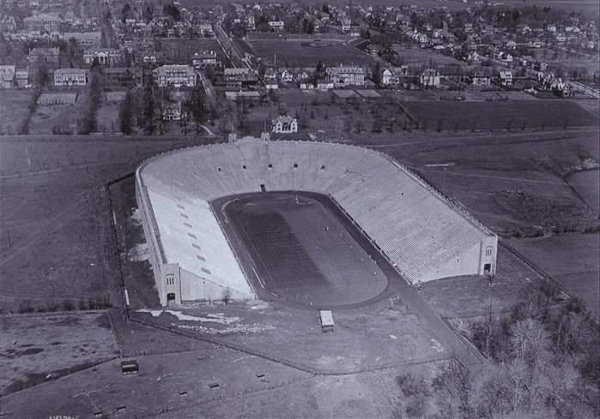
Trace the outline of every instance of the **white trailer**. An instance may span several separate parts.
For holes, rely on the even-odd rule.
[[[334,330],[334,321],[332,313],[332,311],[328,310],[320,310],[320,321],[322,329],[322,332],[333,332]]]

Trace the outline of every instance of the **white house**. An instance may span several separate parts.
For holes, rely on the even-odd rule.
[[[501,86],[507,87],[512,86],[513,82],[513,75],[511,71],[500,71],[499,73],[498,80]]]
[[[297,119],[287,115],[282,115],[272,120],[272,131],[275,133],[298,133],[298,124]]]
[[[356,66],[341,66],[337,67],[330,67],[325,70],[329,78],[335,87],[356,86],[364,86],[365,82],[365,72],[364,68]]]
[[[472,85],[478,87],[485,87],[490,86],[491,82],[491,78],[488,76],[482,73],[475,73],[472,78]]]
[[[285,25],[283,21],[269,21],[268,23],[271,28],[275,30],[283,30]]]
[[[84,51],[83,57],[84,61],[87,65],[91,65],[95,60],[102,65],[112,65],[116,63],[120,58],[121,54],[119,50],[115,49],[107,48],[92,48]]]
[[[88,81],[88,72],[86,69],[72,68],[61,68],[54,71],[54,86],[85,86]]]
[[[16,65],[2,65],[0,68],[0,89],[9,89],[14,87],[15,83]]]
[[[440,83],[440,75],[438,71],[431,68],[429,68],[424,70],[421,74],[419,78],[420,84],[425,87],[439,87]]]
[[[218,63],[217,55],[215,51],[211,50],[207,50],[205,51],[197,52],[193,54],[192,60],[192,64],[195,69],[199,69],[204,68],[211,66],[216,66]]]
[[[408,66],[402,66],[400,67],[393,67],[384,69],[381,75],[381,84],[385,86],[396,85],[400,83],[402,77],[406,76],[408,73]]]
[[[171,86],[178,87],[186,86],[187,87],[192,87],[196,85],[196,74],[193,68],[188,65],[178,65],[175,64],[171,65],[163,65],[154,70],[153,74],[156,82],[159,87]]]
[[[291,83],[293,80],[293,76],[292,72],[285,68],[281,71],[281,72],[279,76],[282,82],[285,83]]]

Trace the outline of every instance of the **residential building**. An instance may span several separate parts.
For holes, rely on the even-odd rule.
[[[269,21],[268,23],[271,28],[277,31],[279,31],[283,30],[285,26],[284,22],[279,20],[280,21]]]
[[[217,66],[218,62],[217,55],[215,51],[211,50],[204,50],[206,51],[197,52],[193,54],[192,61],[192,65],[196,70],[204,68],[211,66]]]
[[[419,81],[422,86],[427,88],[431,87],[436,88],[440,86],[440,81],[441,81],[439,72],[436,69],[428,68],[423,71],[419,77]]]
[[[173,64],[171,65],[163,65],[154,70],[153,74],[156,82],[159,87],[173,86],[174,87],[194,87],[196,84],[197,76],[192,66],[186,65]]]
[[[31,16],[23,18],[23,23],[26,31],[39,33],[42,32],[52,33],[56,33],[60,32],[60,28],[62,23],[62,19],[57,16],[48,14],[40,14],[38,15]]]
[[[70,68],[62,68],[55,70],[54,75],[54,86],[85,86],[88,81],[88,69]]]
[[[205,37],[213,37],[214,35],[213,29],[211,23],[199,23],[198,28],[199,32]]]
[[[278,85],[277,74],[275,70],[271,68],[270,68],[268,69],[267,69],[263,77],[264,83],[265,83],[265,87],[269,90],[273,90],[278,89]]]
[[[231,87],[239,88],[246,85],[258,82],[258,77],[256,73],[252,70],[248,68],[226,68],[224,71],[224,79],[227,87],[233,88]]]
[[[281,115],[276,118],[272,120],[272,131],[276,133],[298,133],[298,124],[297,119],[287,115]]]
[[[510,53],[504,52],[500,52],[497,57],[500,60],[508,63],[513,62],[513,57]]]
[[[92,48],[84,50],[83,57],[85,64],[92,65],[95,60],[101,65],[110,66],[114,65],[120,60],[121,56],[120,51],[116,49],[106,48]]]
[[[0,32],[5,33],[12,33],[16,31],[17,29],[17,25],[14,16],[5,15],[0,17]]]
[[[71,105],[76,103],[78,96],[78,92],[47,92],[40,95],[37,102],[39,106],[50,106]]]
[[[402,66],[400,67],[394,67],[386,68],[382,71],[381,78],[381,84],[384,86],[399,85],[402,79],[402,78],[408,75],[408,66]]]
[[[111,88],[122,87],[130,87],[142,85],[142,73],[141,69],[133,67],[113,67],[111,68],[107,68],[103,71],[107,86]]]
[[[512,86],[513,82],[513,75],[511,71],[500,71],[498,77],[498,81],[501,86],[508,87]]]
[[[168,103],[164,105],[162,119],[165,121],[177,121],[181,120],[183,115],[182,110],[182,105],[180,101],[173,103]]]
[[[488,76],[482,73],[475,73],[472,78],[472,85],[476,87],[486,87],[491,85],[491,77]]]
[[[333,84],[334,88],[349,86],[364,86],[365,82],[365,69],[357,66],[344,66],[340,65],[339,67],[330,67],[326,69],[326,73]]]
[[[49,48],[41,47],[37,47],[29,50],[28,61],[32,63],[39,64],[43,63],[52,68],[56,68],[59,66],[60,52],[58,47]]]
[[[243,91],[226,91],[225,96],[227,100],[236,101],[240,99],[248,101],[257,101],[261,99],[261,94],[257,91]]]
[[[316,89],[320,91],[326,91],[330,90],[334,88],[334,84],[332,81],[328,80],[319,80],[316,85]]]
[[[340,21],[340,28],[343,33],[347,33],[350,32],[351,28],[351,22],[350,18],[346,17],[342,17]]]
[[[21,88],[25,88],[29,87],[29,67],[27,66],[25,67],[17,67],[16,70],[15,75],[15,79],[16,87]]]
[[[84,48],[92,48],[99,47],[101,40],[101,31],[93,31],[91,32],[65,32],[63,35],[63,40],[68,41],[74,39],[76,43],[80,46]]]
[[[0,89],[12,89],[15,85],[15,79],[16,65],[0,65]]]
[[[291,83],[293,80],[294,79],[293,74],[291,71],[286,68],[282,69],[284,70],[281,70],[279,77],[282,82],[285,83]]]

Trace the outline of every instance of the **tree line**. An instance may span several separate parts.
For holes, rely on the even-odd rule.
[[[395,413],[396,417],[464,418],[537,417],[573,418],[596,417],[600,414],[598,395],[600,388],[600,357],[597,350],[600,340],[597,324],[577,297],[562,302],[560,291],[548,284],[530,287],[526,301],[514,305],[508,315],[498,318],[490,311],[486,317],[472,322],[469,337],[489,362],[480,366],[467,366],[453,359],[432,378],[408,372],[398,375],[396,382],[402,396]]]

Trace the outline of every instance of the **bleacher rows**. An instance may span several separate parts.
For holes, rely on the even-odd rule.
[[[420,282],[455,274],[477,274],[481,272],[479,256],[484,240],[494,235],[457,204],[451,201],[414,173],[382,153],[359,147],[330,143],[250,140],[246,139],[229,144],[218,144],[175,151],[147,161],[138,172],[148,190],[158,190],[163,195],[209,202],[220,197],[248,192],[302,190],[326,194],[334,199],[383,251],[409,281]],[[466,268],[464,260],[466,254],[471,259],[478,258]]]

